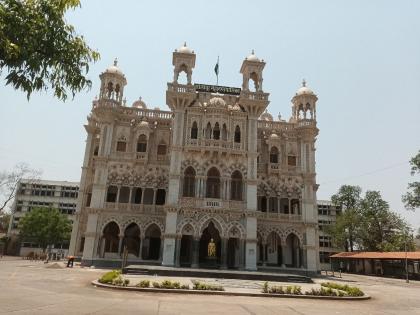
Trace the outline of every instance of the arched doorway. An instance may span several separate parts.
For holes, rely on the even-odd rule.
[[[124,232],[124,241],[123,243],[127,250],[129,255],[133,255],[137,257],[140,257],[140,230],[139,226],[135,223],[131,223],[131,224],[127,226]]]
[[[216,267],[220,265],[221,251],[221,241],[220,234],[218,230],[215,226],[213,222],[210,222],[206,228],[204,229],[200,239],[199,258],[200,266],[207,267]],[[213,258],[208,257],[208,246],[211,241],[212,238],[215,244],[216,248],[216,258],[212,259]]]
[[[118,224],[113,221],[108,223],[105,227],[103,231],[103,252],[105,257],[108,253],[112,253],[111,255],[112,257],[112,254],[118,254],[119,246],[119,236],[120,230]]]
[[[193,253],[193,237],[194,231],[193,227],[189,224],[187,224],[182,230],[182,234],[180,242],[179,257],[179,263],[181,266],[185,266],[190,267],[192,263]]]
[[[142,254],[142,258],[146,260],[159,260],[160,256],[161,238],[161,231],[159,227],[155,224],[152,224],[146,229],[144,243],[142,246],[143,250]]]
[[[291,233],[287,236],[286,241],[286,265],[287,267],[298,268],[302,266],[302,252],[300,248],[300,241],[298,237],[293,233]]]
[[[282,259],[282,254],[281,239],[279,236],[276,232],[273,231],[268,235],[267,240],[267,257],[267,265],[276,266],[280,266],[283,264]]]

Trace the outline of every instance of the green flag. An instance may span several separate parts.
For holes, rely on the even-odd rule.
[[[215,73],[218,77],[219,71],[219,56],[216,64],[214,68]]]

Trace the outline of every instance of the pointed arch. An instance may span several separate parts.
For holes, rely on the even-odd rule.
[[[183,190],[183,196],[186,197],[194,197],[195,195],[195,188],[196,182],[195,177],[196,179],[196,173],[195,169],[191,166],[189,166],[185,169],[184,173]]]
[[[236,125],[234,135],[234,142],[236,143],[240,143],[241,141],[241,131],[239,125]]]
[[[193,139],[197,139],[198,137],[198,128],[197,123],[195,120],[192,125],[191,130],[190,138]]]
[[[206,197],[209,198],[213,198],[220,199],[220,174],[219,170],[215,167],[213,167],[208,170],[207,174],[206,189]]]
[[[233,200],[242,201],[243,199],[242,195],[243,189],[243,177],[240,171],[237,170],[232,173],[231,178],[231,191],[230,189],[231,196],[231,200]]]

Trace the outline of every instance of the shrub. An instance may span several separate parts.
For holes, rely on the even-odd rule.
[[[125,279],[120,275],[117,276],[117,277],[112,280],[112,284],[114,285],[121,286],[127,286],[129,283],[129,279]]]
[[[179,289],[180,287],[180,283],[175,281],[173,282],[169,280],[164,280],[160,285],[161,288],[170,289]]]
[[[113,283],[113,280],[120,276],[121,272],[122,271],[117,270],[113,270],[113,271],[108,272],[101,276],[103,277],[97,280],[101,283],[108,284]]]
[[[183,284],[183,286],[182,284],[180,288],[185,290],[189,290],[190,288],[188,284]]]
[[[160,288],[161,287],[160,283],[156,282],[153,282],[152,285],[154,288]]]
[[[321,283],[321,286],[324,287],[332,289],[336,289],[338,292],[343,291],[349,296],[363,296],[364,294],[364,292],[357,287],[351,287],[347,285],[343,285],[336,283],[328,282],[324,282],[326,283]]]
[[[262,290],[263,293],[268,293],[269,289],[269,286],[267,281],[265,282],[264,282]]]
[[[150,285],[150,281],[148,280],[143,280],[141,281],[135,286],[143,288],[148,288]]]
[[[197,290],[201,290],[218,291],[224,291],[224,288],[220,285],[208,284],[201,282],[195,280],[194,282],[193,280],[193,289]]]
[[[301,286],[293,286],[292,289],[292,294],[299,295],[303,294],[302,293]]]
[[[282,286],[273,286],[269,288],[269,293],[278,294],[285,294],[285,291],[284,291]]]

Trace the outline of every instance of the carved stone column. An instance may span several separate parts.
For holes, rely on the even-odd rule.
[[[221,269],[227,269],[227,251],[228,239],[223,237],[222,239],[221,237]]]
[[[199,252],[200,238],[198,237],[193,237],[192,244],[192,262],[191,267],[194,268],[198,268],[199,266]]]
[[[175,248],[176,253],[175,254],[175,265],[176,267],[180,267],[180,260],[181,244],[181,237],[178,236],[176,239]]]

